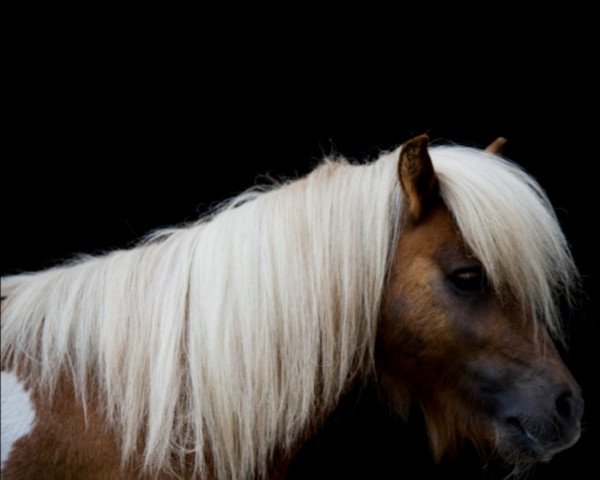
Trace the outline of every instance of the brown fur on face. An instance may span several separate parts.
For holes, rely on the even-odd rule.
[[[461,269],[481,267],[479,261],[469,252],[442,201],[438,199],[436,204],[425,213],[417,223],[407,225],[399,239],[387,289],[383,301],[382,318],[378,336],[377,368],[387,394],[399,413],[406,415],[409,403],[421,405],[428,428],[434,457],[438,459],[446,452],[453,453],[466,438],[483,452],[495,447],[494,423],[498,413],[492,399],[494,389],[518,388],[535,376],[566,385],[576,391],[578,387],[564,366],[543,326],[537,325],[537,340],[531,321],[510,300],[484,287],[481,292],[474,294],[457,291],[449,280],[451,273]]]
[[[405,415],[409,403],[415,401],[422,405],[429,430],[434,456],[439,459],[445,451],[454,450],[462,438],[484,437],[478,440],[486,441],[492,434],[481,419],[464,411],[466,400],[457,390],[458,376],[461,366],[448,360],[464,357],[468,330],[461,333],[449,316],[443,299],[439,298],[438,291],[442,289],[446,268],[451,264],[463,262],[465,266],[476,263],[473,259],[469,258],[451,220],[449,212],[439,202],[418,225],[407,230],[399,240],[389,284],[383,303],[383,317],[378,340],[378,369],[384,373],[383,380],[395,406]]]

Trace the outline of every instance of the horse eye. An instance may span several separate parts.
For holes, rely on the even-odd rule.
[[[462,292],[471,293],[483,293],[485,290],[485,277],[482,269],[478,267],[472,267],[470,268],[463,268],[450,273],[449,278],[450,282],[459,290]]]

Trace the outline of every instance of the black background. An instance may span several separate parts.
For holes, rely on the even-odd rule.
[[[389,149],[416,134],[428,132],[432,139],[482,147],[501,134],[510,140],[505,154],[531,172],[548,192],[570,242],[584,281],[584,292],[571,326],[571,350],[564,356],[583,388],[587,404],[584,435],[578,445],[537,469],[534,478],[585,478],[593,473],[598,442],[597,415],[598,398],[594,386],[598,342],[595,261],[597,130],[587,116],[597,108],[597,97],[586,51],[544,52],[531,44],[523,62],[511,65],[494,51],[475,54],[438,45],[430,54],[403,52],[386,56],[351,43],[339,54],[322,47],[318,56],[297,46],[278,47],[274,37],[251,45],[241,40],[229,47],[210,37],[158,35],[116,34],[110,27],[96,28],[90,34],[85,23],[68,30],[52,29],[11,44],[2,188],[4,240],[3,274],[46,268],[79,252],[100,252],[129,245],[148,231],[193,219],[213,205],[253,185],[262,173],[286,179],[309,172],[324,155],[335,151],[356,159],[375,158],[380,149]],[[457,459],[433,466],[418,414],[406,427],[391,417],[370,391],[350,395],[319,435],[309,443],[292,466],[290,478],[481,478],[482,474],[468,449]]]

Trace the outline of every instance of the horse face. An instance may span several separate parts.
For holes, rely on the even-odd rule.
[[[378,334],[378,374],[392,402],[403,412],[411,401],[422,406],[435,456],[454,449],[462,439],[469,439],[477,446],[491,446],[504,459],[514,464],[548,460],[556,453],[574,444],[579,437],[583,403],[579,387],[563,363],[543,325],[529,318],[511,299],[510,292],[496,293],[487,285],[482,264],[469,251],[441,199],[430,198],[425,210],[422,195],[415,194],[416,201],[422,203],[416,216],[410,204],[409,220],[399,239],[382,306],[382,317]],[[405,177],[402,188],[410,184]]]
[[[422,405],[429,427],[435,452],[439,455],[464,437],[494,445],[502,457],[514,460],[548,460],[553,454],[570,446],[578,439],[583,408],[580,389],[562,362],[543,325],[534,326],[515,305],[491,291],[487,284],[480,262],[470,254],[455,228],[448,210],[440,204],[431,209],[423,220],[403,233],[399,241],[383,308],[383,316],[379,336],[379,364],[388,385],[395,385],[399,392],[390,392],[397,401],[404,404],[406,394]]]

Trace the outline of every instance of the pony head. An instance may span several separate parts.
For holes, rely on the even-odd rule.
[[[516,468],[539,461],[548,461],[554,454],[574,444],[579,437],[583,405],[580,388],[561,360],[551,336],[562,339],[557,298],[562,292],[568,296],[577,275],[564,238],[545,195],[537,184],[519,168],[494,154],[504,141],[498,140],[485,152],[454,147],[437,147],[428,152],[426,135],[405,143],[399,155],[398,174],[404,200],[403,219],[382,301],[382,313],[377,336],[377,373],[392,403],[405,415],[410,404],[417,403],[423,410],[435,458],[454,451],[465,440],[470,440],[481,452],[493,451]]]

